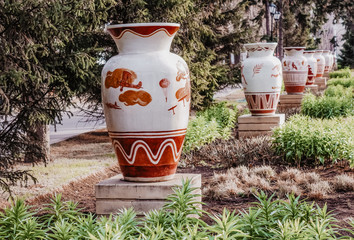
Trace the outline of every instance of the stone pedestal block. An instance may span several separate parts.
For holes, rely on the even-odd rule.
[[[327,78],[323,77],[320,77],[315,79],[315,84],[318,85],[318,90],[322,90],[326,89],[327,85]]]
[[[311,92],[313,94],[317,94],[318,92],[318,85],[314,85],[316,84],[312,85],[306,85],[305,88],[305,92]]]
[[[329,78],[329,72],[325,72],[323,75],[324,78]]]
[[[285,122],[285,115],[283,114],[273,114],[275,115],[264,116],[260,116],[244,115],[239,117],[238,120],[238,134],[239,138],[250,137],[261,136],[266,135],[270,135],[271,133],[272,128],[279,126]]]
[[[278,111],[282,112],[290,108],[300,108],[303,96],[303,94],[295,95],[281,94],[283,95],[280,95],[278,107]]]
[[[201,174],[176,174],[174,179],[162,182],[149,182],[151,183],[132,182],[124,181],[123,176],[120,174],[100,182],[95,186],[96,204],[96,214],[101,215],[107,215],[117,213],[120,209],[132,207],[140,216],[147,212],[155,209],[157,210],[162,208],[166,201],[167,196],[173,193],[173,187],[178,186],[182,186],[182,180],[191,179],[192,187],[197,188],[194,193],[201,194]],[[197,201],[201,201],[201,196],[194,199]]]

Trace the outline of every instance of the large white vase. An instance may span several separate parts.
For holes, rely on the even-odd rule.
[[[248,53],[249,57],[242,62],[241,69],[242,84],[244,89],[245,96],[248,103],[249,108],[252,115],[271,115],[275,113],[279,98],[282,81],[282,74],[281,63],[278,58],[273,56],[277,43],[252,43],[244,45]]]
[[[306,85],[313,85],[315,80],[315,78],[317,74],[317,59],[314,57],[315,51],[305,51],[304,54],[305,58],[306,57],[308,64],[308,76],[307,80]]]
[[[323,50],[323,56],[325,59],[325,63],[324,74],[327,74],[331,71],[333,62],[333,58],[330,54],[330,51],[328,50]]]
[[[187,65],[181,57],[169,52],[172,41],[180,25],[173,23],[140,23],[136,24],[127,24],[111,25],[106,28],[118,46],[119,54],[109,59],[102,71],[102,98],[108,131],[113,144],[124,179],[130,181],[165,181],[173,178],[175,173],[178,161],[180,157],[188,123],[191,96],[190,91],[190,77]]]
[[[308,64],[306,59],[303,54],[305,47],[285,47],[285,56],[282,61],[283,74],[283,78],[286,92],[289,94],[303,94],[307,80],[308,70]]]
[[[315,52],[314,56],[317,60],[317,71],[316,78],[322,77],[324,73],[325,65],[325,58],[321,55],[323,54],[323,50],[315,50]]]

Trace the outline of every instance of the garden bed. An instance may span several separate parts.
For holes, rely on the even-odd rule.
[[[44,204],[49,203],[54,193],[61,193],[63,200],[70,200],[78,202],[80,207],[85,212],[95,212],[95,200],[94,185],[101,181],[119,173],[119,167],[110,167],[96,173],[92,168],[93,174],[59,187],[56,190],[52,189],[49,193],[40,195],[34,198],[26,200],[28,203],[36,208],[43,208]],[[206,186],[212,179],[215,173],[222,173],[226,172],[226,168],[219,163],[226,160],[227,156],[223,155],[218,159],[212,158],[206,159],[204,154],[193,153],[193,163],[200,163],[195,167],[186,163],[185,166],[178,167],[178,172],[183,173],[198,173],[202,174],[202,186]],[[109,143],[110,141],[107,132],[96,132],[86,133],[52,146],[52,155],[60,154],[64,151],[68,151],[69,147],[73,149],[79,149],[76,147],[85,144],[93,144],[92,148],[83,150],[81,153],[87,157],[97,154],[96,143],[98,148],[103,143]],[[333,211],[341,226],[347,226],[346,223],[349,217],[354,217],[354,192],[341,192],[327,196],[321,199],[315,201],[322,207],[327,203],[329,210]],[[257,199],[252,195],[245,195],[241,196],[217,200],[205,196],[202,201],[206,203],[202,208],[209,212],[222,213],[223,208],[240,211],[249,207]],[[323,179],[330,180],[343,173],[354,175],[354,171],[348,167],[346,163],[340,163],[329,167],[313,167],[309,166],[303,167],[299,170],[306,172],[314,172],[320,175]],[[276,164],[276,162],[269,161],[265,163],[269,165],[277,172],[283,171],[289,166]],[[263,160],[255,158],[247,165],[250,167],[260,166],[264,164]],[[217,143],[213,143],[206,146],[199,151],[210,151],[210,146]],[[70,153],[79,158],[80,154],[78,150],[76,153]],[[39,179],[41,185],[47,184]],[[112,149],[111,151],[104,154],[113,154]],[[207,222],[211,220],[206,217]],[[233,138],[228,141],[234,141]]]

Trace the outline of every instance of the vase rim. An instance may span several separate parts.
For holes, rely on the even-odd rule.
[[[157,22],[152,22],[148,23],[134,23],[118,24],[108,25],[107,24],[106,29],[120,28],[133,27],[143,27],[160,26],[162,27],[167,26],[176,27],[180,27],[180,25],[179,23],[175,23]]]
[[[294,47],[284,47],[285,50],[298,49],[303,50],[307,47],[300,46],[296,46]]]
[[[315,50],[305,50],[304,53],[315,53]]]
[[[271,42],[265,43],[261,42],[258,42],[254,43],[247,43],[242,45],[246,47],[249,46],[253,46],[257,45],[266,46],[274,46],[278,44],[275,42]]]

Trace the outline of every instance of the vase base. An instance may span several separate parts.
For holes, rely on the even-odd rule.
[[[151,177],[147,178],[145,177],[127,177],[125,176],[123,177],[125,181],[134,182],[159,182],[168,181],[174,179],[175,175],[176,174],[172,174],[172,175],[157,177]]]

